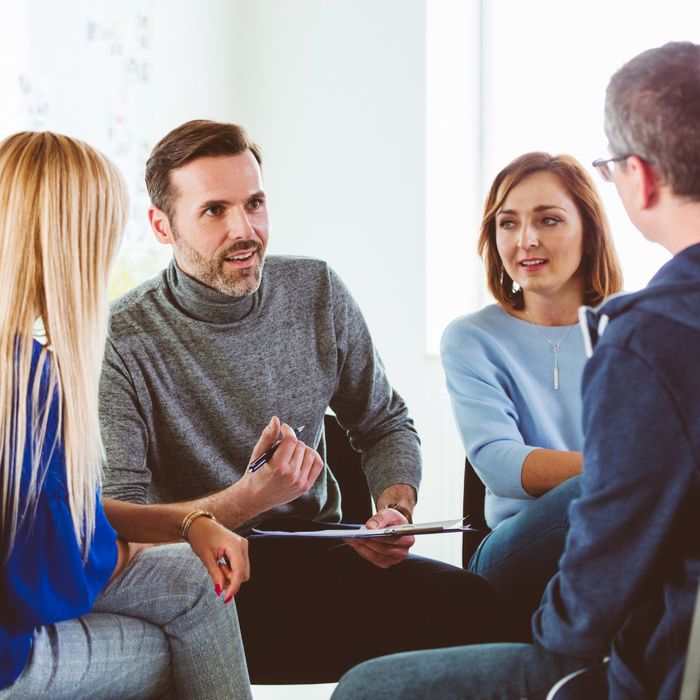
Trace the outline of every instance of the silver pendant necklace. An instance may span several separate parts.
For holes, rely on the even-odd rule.
[[[536,329],[553,349],[554,357],[553,382],[553,388],[558,391],[560,387],[559,376],[559,354],[561,346],[565,341],[576,326],[576,324],[570,328],[558,342],[554,342],[545,334],[540,325],[536,323],[528,311],[524,309],[525,314]]]

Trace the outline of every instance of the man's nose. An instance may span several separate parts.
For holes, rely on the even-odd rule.
[[[233,207],[230,212],[228,219],[228,237],[234,239],[249,239],[256,235],[254,230],[243,207]]]

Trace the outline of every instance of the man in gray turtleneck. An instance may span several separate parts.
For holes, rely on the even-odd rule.
[[[162,274],[128,293],[113,306],[101,387],[101,416],[107,460],[104,496],[136,502],[185,503],[192,512],[202,509],[241,534],[271,516],[299,516],[309,520],[339,521],[342,507],[337,483],[314,449],[322,438],[324,414],[330,405],[362,457],[363,467],[378,511],[367,524],[375,528],[410,521],[422,472],[419,441],[403,400],[390,386],[358,306],[338,276],[322,260],[265,256],[268,237],[268,215],[260,168],[260,151],[239,126],[199,120],[179,126],[157,144],[147,164],[146,181],[152,204],[148,215],[157,240],[173,246],[174,260]],[[251,540],[252,579],[236,598],[253,683],[295,677],[332,681],[357,661],[393,651],[485,641],[499,635],[494,595],[486,583],[456,567],[408,555],[414,537],[349,542],[345,544],[298,541]],[[281,431],[282,443],[268,464],[252,474],[245,466],[275,441]],[[289,426],[306,426],[300,440]]]

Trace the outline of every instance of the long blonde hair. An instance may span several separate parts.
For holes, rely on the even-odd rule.
[[[5,559],[14,545],[20,520],[32,518],[43,477],[40,468],[45,443],[51,396],[58,396],[58,435],[64,447],[70,511],[76,537],[86,556],[94,532],[96,499],[104,456],[98,421],[98,387],[105,342],[108,307],[106,280],[126,222],[128,200],[124,180],[108,158],[76,139],[48,132],[21,132],[0,142],[0,468],[2,492],[0,531]],[[34,372],[31,367],[34,329],[38,317],[43,324],[47,339]],[[23,458],[29,445],[32,465],[23,472]],[[45,388],[40,391],[41,376],[48,377],[48,402]],[[28,410],[33,419],[27,426]]]

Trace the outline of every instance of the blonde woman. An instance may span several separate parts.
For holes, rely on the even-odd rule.
[[[25,132],[0,142],[0,475],[2,506],[0,521],[2,567],[0,579],[0,699],[48,696],[55,698],[142,698],[170,691],[184,698],[251,697],[234,605],[226,605],[249,573],[246,542],[214,521],[209,514],[179,506],[102,505],[100,498],[101,445],[96,396],[106,333],[106,279],[125,224],[127,201],[122,177],[107,159],[81,142],[57,134]],[[155,522],[162,542],[186,538],[190,543],[150,547],[120,541],[107,518],[111,511],[130,536]],[[43,326],[44,344],[34,338],[37,321]]]

